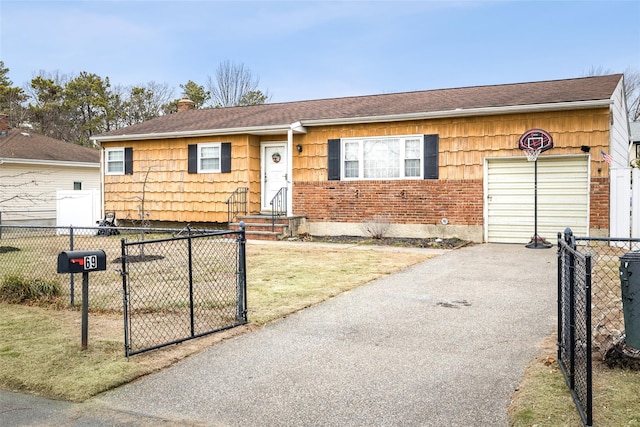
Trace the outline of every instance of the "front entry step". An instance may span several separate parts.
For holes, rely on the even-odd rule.
[[[301,224],[307,219],[303,216],[275,217],[275,223],[272,223],[272,218],[270,214],[259,214],[257,215],[246,215],[237,217],[237,222],[230,223],[230,228],[235,229],[239,228],[241,220],[245,225],[246,238],[250,240],[270,240],[275,241],[298,235]]]

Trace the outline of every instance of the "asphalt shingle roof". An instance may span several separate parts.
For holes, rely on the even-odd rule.
[[[5,136],[0,136],[0,158],[11,159],[22,159],[48,161],[62,161],[84,163],[100,163],[100,151],[96,149],[81,146],[38,134],[17,129],[10,129]]]
[[[614,75],[589,77],[561,80],[433,90],[387,94],[313,100],[216,109],[190,110],[160,117],[138,124],[108,132],[98,136],[115,136],[230,129],[237,128],[285,125],[305,120],[340,119],[451,111],[458,109],[469,109],[547,104],[610,99],[622,75]]]

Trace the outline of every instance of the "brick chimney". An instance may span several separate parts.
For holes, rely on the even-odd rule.
[[[8,115],[4,114],[0,114],[0,136],[6,136],[8,131],[9,131],[9,119]]]
[[[181,99],[180,99],[177,104],[177,110],[178,112],[190,110],[195,109],[195,103],[191,100],[185,97]]]

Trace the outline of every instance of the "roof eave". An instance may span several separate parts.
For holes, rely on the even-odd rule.
[[[266,126],[258,126],[231,128],[209,129],[190,131],[160,132],[141,134],[128,134],[109,136],[100,136],[92,137],[93,142],[99,144],[105,142],[110,142],[161,139],[206,136],[229,135],[247,134],[256,135],[271,135],[286,134],[288,130],[292,130],[296,133],[302,133],[307,132],[302,127],[293,125],[299,125],[299,121],[293,124],[282,124]]]
[[[12,158],[0,157],[0,164],[4,163],[9,164],[25,164],[29,165],[52,166],[77,167],[96,168],[100,168],[100,162],[86,162],[64,161],[46,160],[36,159]]]
[[[329,119],[323,119],[301,120],[302,125],[310,127],[315,126],[362,123],[383,122],[414,120],[445,118],[507,114],[571,110],[582,109],[604,108],[610,106],[614,101],[610,99],[603,100],[597,100],[570,102],[541,104],[473,108],[467,109],[459,108],[452,110],[429,112],[421,112],[392,115]]]

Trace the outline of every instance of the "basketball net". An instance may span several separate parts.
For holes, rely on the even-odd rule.
[[[528,161],[536,161],[538,156],[541,152],[541,148],[527,148],[522,150],[526,153],[526,156]]]

